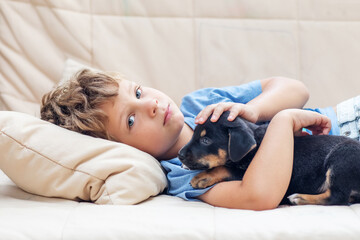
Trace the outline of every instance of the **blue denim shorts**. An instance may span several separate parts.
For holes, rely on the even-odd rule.
[[[340,129],[340,135],[349,137],[353,139],[359,140],[360,130],[360,96],[359,96],[352,98],[338,104],[336,108],[337,108],[337,117],[338,125]]]

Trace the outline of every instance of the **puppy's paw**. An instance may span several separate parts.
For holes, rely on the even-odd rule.
[[[296,205],[303,205],[308,204],[306,200],[302,196],[302,194],[294,193],[296,194],[293,194],[287,197],[288,199],[291,203],[291,204]]]
[[[212,179],[211,175],[207,174],[206,172],[203,172],[197,175],[192,179],[190,183],[193,188],[202,189],[210,186],[214,184],[213,182],[212,184]]]

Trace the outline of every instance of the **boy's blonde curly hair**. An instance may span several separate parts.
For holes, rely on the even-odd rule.
[[[78,72],[67,81],[64,83],[58,86],[43,96],[41,106],[41,119],[45,120],[64,128],[84,134],[105,139],[112,139],[106,129],[105,124],[108,118],[104,112],[100,108],[101,105],[111,100],[118,95],[119,82],[118,82],[119,78],[114,76],[110,73],[102,72],[97,72],[85,69]]]

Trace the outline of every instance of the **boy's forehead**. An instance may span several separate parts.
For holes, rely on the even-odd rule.
[[[126,108],[126,105],[135,98],[135,90],[137,85],[135,82],[128,80],[122,79],[119,83],[119,88],[117,98],[116,96],[117,107],[121,109]]]
[[[128,95],[126,94],[132,94],[132,90],[135,84],[134,82],[127,80],[123,79],[118,82],[119,84],[119,90],[123,96],[124,94]]]

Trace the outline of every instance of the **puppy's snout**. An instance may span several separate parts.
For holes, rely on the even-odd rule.
[[[180,160],[184,160],[186,157],[186,150],[184,148],[180,149],[180,151],[178,153],[178,157]]]

